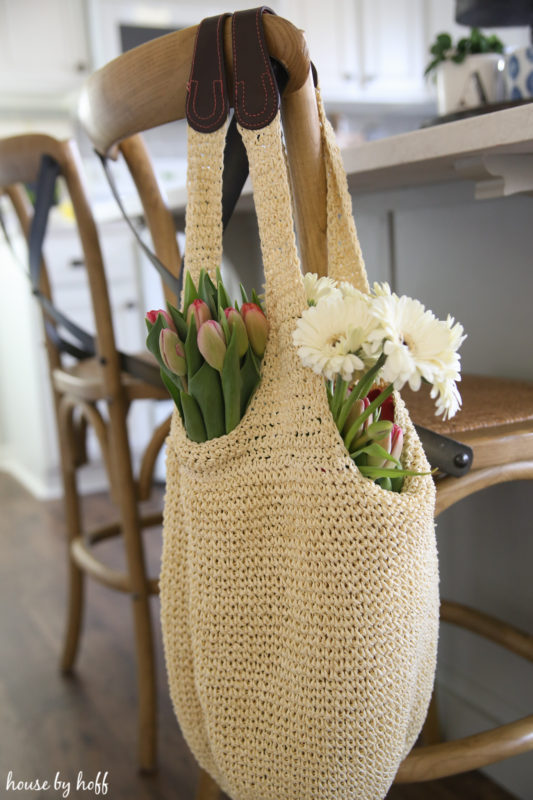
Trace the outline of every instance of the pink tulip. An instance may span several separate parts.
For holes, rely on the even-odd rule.
[[[211,319],[211,314],[208,306],[202,299],[195,299],[189,306],[187,313],[187,324],[189,325],[193,316],[195,319],[197,333],[199,330],[203,323]]]
[[[221,325],[215,320],[209,319],[202,324],[198,332],[197,340],[198,348],[206,362],[212,367],[220,371],[222,370],[226,349],[226,343],[224,334]]]
[[[234,328],[236,328],[237,348],[240,359],[247,352],[249,343],[247,332],[243,319],[238,311],[234,307],[225,308],[225,314],[228,322],[228,326],[231,334]]]
[[[161,309],[151,310],[146,313],[146,318],[151,325],[154,325],[157,321],[158,316],[161,314],[164,318],[168,326],[171,330],[175,332],[176,328],[172,319],[169,313],[165,310]]]
[[[163,328],[160,333],[159,342],[159,347],[162,360],[170,371],[182,377],[187,374],[187,367],[184,348],[182,343],[175,332],[167,328]]]
[[[253,351],[258,357],[262,357],[265,351],[268,334],[268,322],[263,312],[256,303],[244,303],[241,308],[241,314],[245,324],[248,337],[250,343]]]
[[[402,453],[404,437],[403,431],[398,424],[394,423],[391,432],[391,443],[389,451],[392,457],[399,461]],[[393,461],[387,461],[384,466],[387,467],[393,467],[397,466]]]

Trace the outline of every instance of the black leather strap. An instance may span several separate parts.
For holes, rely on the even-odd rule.
[[[80,357],[86,358],[95,355],[94,338],[56,308],[40,290],[40,286],[42,259],[42,251],[50,210],[53,204],[56,181],[60,171],[60,166],[54,158],[46,154],[42,156],[36,189],[34,212],[30,229],[29,240],[29,271],[33,294],[38,298],[48,317],[52,319],[56,324],[64,327],[78,341]],[[66,352],[67,342],[56,334],[54,341],[62,350]]]
[[[49,155],[43,155],[37,182],[34,212],[29,235],[29,270],[33,293],[39,300],[48,318],[45,323],[47,333],[54,344],[61,352],[66,352],[81,360],[97,355],[97,345],[95,337],[83,329],[55,307],[40,291],[40,285],[42,262],[42,251],[50,210],[53,204],[55,186],[60,170],[58,162]],[[132,355],[117,351],[121,368],[130,374],[156,387],[161,387],[160,368]],[[62,337],[57,330],[57,326],[63,326],[77,342],[72,342]]]

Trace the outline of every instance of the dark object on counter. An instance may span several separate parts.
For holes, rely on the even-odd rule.
[[[465,119],[476,116],[494,112],[533,102],[531,98],[526,99],[502,101],[498,103],[491,103],[450,113],[432,118],[421,123],[420,127],[425,128],[446,123]]]
[[[533,0],[456,0],[456,8],[455,19],[457,23],[473,27],[486,27],[533,26]]]
[[[431,467],[454,477],[463,477],[470,469],[473,462],[473,452],[471,448],[449,437],[440,434],[419,425],[415,425],[419,437]]]

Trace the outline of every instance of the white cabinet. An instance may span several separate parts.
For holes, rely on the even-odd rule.
[[[423,76],[425,61],[425,35],[424,22],[427,3],[423,0],[362,0],[362,29],[364,33],[362,47],[363,74],[364,88],[367,94],[373,98],[393,102],[414,102],[428,98]]]
[[[0,0],[0,97],[4,106],[22,106],[31,103],[33,107],[50,103],[51,99],[77,89],[90,71],[89,57],[84,12],[83,0]]]
[[[328,4],[315,0],[284,0],[279,11],[304,30],[312,59],[318,70],[323,95],[326,101],[344,101],[402,103],[420,102],[428,99],[428,91],[423,76],[425,56],[428,0],[333,0]]]
[[[304,31],[311,59],[317,68],[324,97],[341,97],[358,92],[362,79],[362,65],[360,57],[362,40],[360,28],[358,24],[358,8],[355,0],[336,0],[330,3],[320,3],[315,0],[285,0],[281,5],[280,14]]]
[[[279,12],[304,30],[312,59],[318,70],[323,96],[326,101],[399,104],[413,104],[429,102],[435,95],[433,84],[424,78],[424,70],[430,59],[429,48],[437,33],[449,31],[454,41],[467,34],[469,29],[454,22],[455,0],[330,0],[329,4],[320,0],[280,0]],[[491,29],[509,46],[526,45],[528,41],[528,28],[514,28]]]

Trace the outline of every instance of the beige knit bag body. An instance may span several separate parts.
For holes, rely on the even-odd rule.
[[[270,125],[258,131],[239,129],[247,149],[261,240],[270,331],[259,386],[241,423],[228,435],[200,444],[189,441],[176,412],[168,442],[161,591],[161,612],[170,691],[182,731],[199,762],[233,800],[375,800],[385,796],[400,763],[411,748],[424,720],[433,684],[438,628],[438,575],[434,528],[434,486],[430,475],[406,478],[401,494],[385,490],[360,474],[346,451],[329,410],[324,381],[302,365],[291,340],[296,321],[306,304],[294,235],[290,193],[278,115]],[[195,280],[203,266],[213,275],[221,256],[221,186],[225,128],[208,135],[189,130],[187,266]],[[365,289],[367,285],[340,156],[319,99],[328,184],[328,273]],[[404,467],[427,472],[427,461],[403,403],[396,394],[396,419],[405,431]]]

